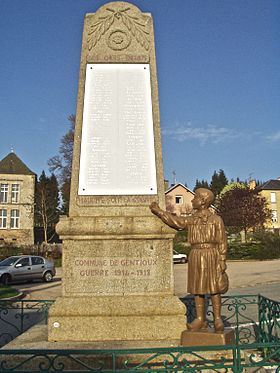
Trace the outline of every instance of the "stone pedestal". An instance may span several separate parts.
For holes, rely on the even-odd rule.
[[[157,218],[147,216],[144,223],[142,217],[128,218],[121,217],[61,219],[57,229],[63,233],[63,261],[64,275],[62,283],[62,295],[49,310],[48,329],[48,341],[143,341],[152,340],[157,341],[180,340],[181,331],[185,328],[185,306],[173,293],[174,288],[172,254],[172,241],[173,233],[167,226],[163,227]],[[105,235],[103,222],[108,229]],[[125,234],[125,230],[129,230],[131,234]]]
[[[195,332],[187,330],[184,330],[181,335],[181,346],[217,346],[231,344],[235,344],[235,336],[233,330],[224,331],[223,333],[217,333],[213,330],[206,332],[201,331],[199,332]]]
[[[74,298],[61,298],[57,300],[50,313],[49,328],[49,341],[125,341],[144,341],[177,340],[180,333],[180,327],[182,324],[182,306],[179,302],[177,297],[173,296],[146,296],[121,296],[88,297],[76,299]]]

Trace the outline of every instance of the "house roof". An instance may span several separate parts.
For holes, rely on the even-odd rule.
[[[0,174],[7,174],[26,175],[35,175],[35,173],[30,170],[13,151],[0,161]]]
[[[193,195],[196,193],[194,192],[188,188],[184,185],[180,183],[176,183],[176,184],[171,186],[168,190],[165,191],[165,195],[166,194],[173,190],[179,186],[183,187],[186,191],[191,193]],[[213,205],[211,205],[211,209],[212,208],[217,211],[218,209]]]
[[[194,196],[194,192],[188,188],[184,185],[180,183],[176,183],[176,184],[171,186],[170,188],[165,191],[165,194],[169,193],[171,191],[179,186],[183,187],[185,190],[193,194]]]
[[[262,185],[257,188],[259,190],[280,190],[280,180],[274,180],[272,179],[266,182]]]

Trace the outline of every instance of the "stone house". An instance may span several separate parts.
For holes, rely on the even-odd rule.
[[[0,161],[0,243],[29,244],[34,244],[34,206],[35,180],[36,176],[21,160],[13,151]]]
[[[262,185],[258,187],[257,188],[258,191],[260,195],[266,198],[268,205],[272,212],[272,214],[271,221],[266,222],[265,228],[268,229],[272,230],[276,233],[280,234],[280,178],[276,179],[272,179],[266,182]]]
[[[173,184],[170,188],[165,191],[166,209],[167,211],[172,213],[178,216],[185,216],[191,213],[192,209],[192,205],[191,202],[194,196],[194,192],[189,189],[184,185],[180,183],[176,183],[175,185]]]
[[[195,193],[184,185],[180,183],[171,184],[171,188],[166,188],[165,194],[166,210],[171,213],[178,216],[186,216],[192,213],[193,208],[191,202],[194,197]],[[211,205],[210,210],[212,213],[216,213],[216,209],[215,206]]]

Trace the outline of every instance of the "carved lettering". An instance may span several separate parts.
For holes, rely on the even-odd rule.
[[[98,54],[91,57],[92,59],[91,63],[92,62],[102,62],[127,63],[148,63],[149,61],[149,55],[147,54],[138,55],[128,54],[111,54],[113,55],[106,54],[102,55]]]
[[[120,258],[79,258],[75,259],[74,264],[74,273],[78,274],[81,279],[89,277],[95,277],[99,278],[106,277],[111,279],[122,278],[122,277],[129,278],[145,279],[154,278],[157,265],[157,259],[149,257],[141,258]]]
[[[77,199],[77,204],[80,205],[92,205],[96,206],[107,205],[141,205],[141,204],[145,205],[149,204],[155,200],[155,196],[107,196],[78,196]]]

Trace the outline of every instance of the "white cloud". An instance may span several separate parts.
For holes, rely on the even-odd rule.
[[[163,129],[162,133],[178,141],[183,142],[189,140],[194,139],[199,141],[201,145],[203,145],[208,142],[214,144],[218,144],[224,142],[232,141],[234,139],[246,136],[249,137],[246,135],[238,132],[228,128],[215,126],[213,125],[208,125],[204,127],[194,127],[190,121],[186,125],[176,126],[172,129]]]
[[[280,141],[280,131],[279,131],[275,133],[268,136],[267,135],[267,140],[272,141],[270,142],[275,142]]]

